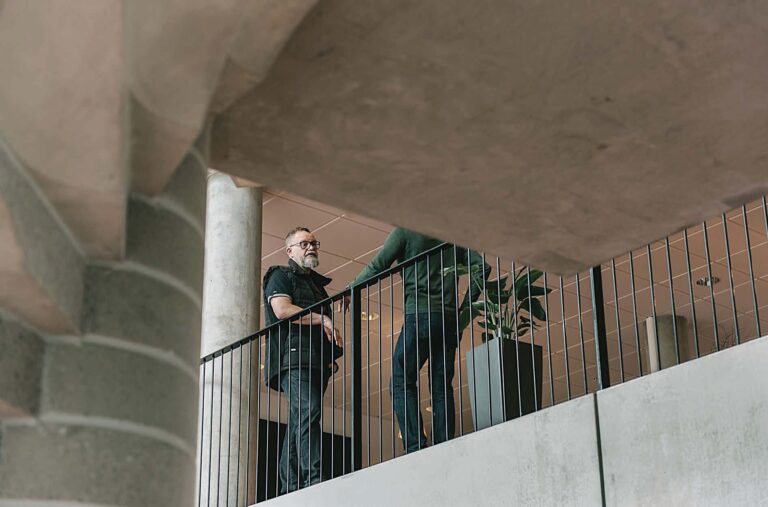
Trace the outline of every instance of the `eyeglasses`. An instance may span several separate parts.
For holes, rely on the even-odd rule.
[[[295,246],[300,246],[301,249],[306,250],[311,246],[313,247],[317,250],[320,246],[320,242],[316,240],[312,241],[303,241],[290,245],[288,245],[289,248]]]

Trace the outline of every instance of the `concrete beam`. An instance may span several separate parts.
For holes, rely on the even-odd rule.
[[[318,5],[301,24],[263,82],[216,119],[212,136],[212,166],[223,171],[368,216],[559,273],[574,273],[743,203],[768,190],[767,160],[768,114],[768,29],[768,3],[711,3],[693,9],[686,1],[600,4],[584,0],[564,4],[554,0],[533,3],[490,0],[478,4],[455,0],[392,0],[386,1],[328,0]]]

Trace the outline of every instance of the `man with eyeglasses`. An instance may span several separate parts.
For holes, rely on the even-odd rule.
[[[321,481],[320,440],[322,436],[321,419],[322,398],[335,365],[334,360],[341,355],[343,343],[338,331],[333,326],[331,304],[316,307],[312,312],[290,322],[286,321],[270,331],[267,339],[264,375],[268,386],[287,395],[289,403],[289,419],[279,461],[279,476],[283,494]],[[267,326],[286,319],[329,297],[324,287],[332,281],[313,270],[319,265],[318,251],[320,244],[306,227],[297,227],[288,233],[285,240],[286,252],[289,259],[287,266],[273,266],[266,272],[263,282]]]

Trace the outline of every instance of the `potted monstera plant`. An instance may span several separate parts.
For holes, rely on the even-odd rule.
[[[462,334],[477,319],[482,343],[466,352],[466,364],[469,393],[475,428],[480,429],[535,411],[541,399],[542,369],[542,347],[522,338],[539,328],[548,319],[541,299],[552,290],[536,283],[543,275],[543,271],[523,268],[512,274],[480,283],[482,276],[468,276],[474,302],[461,308],[459,315],[459,329]],[[456,272],[458,276],[473,274],[482,266],[472,266],[471,270],[459,265],[444,269],[446,275]]]

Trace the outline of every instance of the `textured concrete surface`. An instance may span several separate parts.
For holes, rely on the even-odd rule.
[[[43,331],[54,333],[72,332],[78,329],[83,287],[82,277],[84,261],[72,237],[47,199],[1,138],[0,139],[0,305]]]
[[[0,129],[89,255],[119,259],[125,240],[125,198],[129,186],[150,196],[161,192],[212,114],[219,114],[213,133],[213,168],[349,210],[562,274],[585,268],[748,201],[768,188],[764,140],[768,134],[768,69],[767,4],[759,2],[693,4],[688,0],[617,3],[606,7],[587,0],[531,2],[492,0],[473,3],[457,0],[178,0],[117,3],[4,0],[0,22],[0,75],[9,76],[0,86]],[[79,19],[94,20],[86,31],[77,26]]]
[[[205,284],[203,304],[202,345],[201,355],[204,356],[254,332],[258,331],[259,317],[261,258],[262,188],[237,188],[229,175],[212,171],[208,179],[205,255]]]
[[[460,0],[326,0],[310,12],[275,63],[266,80],[216,119],[212,136],[212,166],[273,187],[559,273],[578,271],[743,203],[768,190],[767,152],[768,118],[768,30],[768,4],[759,2],[694,4],[684,0],[598,4],[589,0],[528,2],[501,0],[470,2]]]
[[[162,281],[139,272],[116,270],[103,266],[93,266],[88,268],[83,317],[83,332],[121,338],[173,353],[192,367],[199,364],[200,310],[189,297]]]
[[[607,505],[684,505],[711,506],[768,504],[768,479],[764,467],[768,460],[768,378],[765,373],[768,362],[768,337],[757,340],[600,392],[598,398]]]
[[[49,344],[46,351],[45,371],[43,377],[43,396],[41,411],[43,415],[50,412],[127,421],[162,430],[177,436],[186,442],[191,449],[195,446],[197,422],[187,410],[197,404],[197,383],[188,373],[165,362],[136,353],[91,343],[82,345]]]
[[[122,254],[125,237],[125,198],[130,186],[149,195],[162,191],[202,129],[214,101],[219,110],[239,98],[262,79],[293,30],[316,0],[186,0],[117,2],[42,0],[32,3],[22,0],[0,1],[0,75],[6,76],[0,84],[0,130],[72,230],[86,253],[101,258],[118,259]]]
[[[768,336],[586,396],[362,471],[269,501],[265,506],[421,505],[425,506],[508,505],[687,505],[695,506],[764,505],[768,502],[768,483],[763,468],[768,459],[768,384],[764,371],[768,356]],[[599,420],[599,439],[603,484],[598,459],[598,428],[595,413]],[[604,490],[605,502],[601,501],[601,486]]]
[[[41,375],[44,345],[39,336],[16,321],[10,320],[0,313],[0,381],[0,420],[4,417],[27,416],[35,414],[38,408],[40,395],[40,379]]]
[[[3,451],[0,455],[0,498],[52,500],[130,507],[188,507],[193,504],[193,478],[194,460],[183,452],[164,443],[127,432],[83,426],[38,423],[31,425],[4,425],[2,429]]]
[[[415,505],[430,507],[479,505],[488,506],[531,505],[597,505],[601,503],[593,398],[587,397],[456,439],[448,443],[437,446],[278,498],[269,502],[269,506],[372,506]]]
[[[204,229],[206,201],[206,186],[207,166],[202,163],[205,162],[192,155],[187,155],[184,159],[160,197],[173,203],[185,212],[188,216],[193,217],[200,226],[200,230]]]
[[[124,161],[128,138],[124,134],[124,108],[123,16],[121,3],[83,0],[77,2],[9,0],[0,4],[0,75],[4,76],[0,85],[0,130],[88,252],[101,257],[116,258],[122,253],[125,221],[125,197],[129,173]]]
[[[257,331],[259,327],[262,219],[262,188],[238,188],[230,176],[211,170],[208,176],[207,193],[204,281],[201,343],[201,356],[205,356],[237,340]],[[213,455],[218,462],[243,461],[247,463],[247,455],[257,453],[256,439],[247,440],[238,436],[248,431],[249,393],[253,395],[252,404],[257,407],[262,377],[257,366],[259,358],[251,359],[252,348],[248,347],[248,355],[243,347],[222,357],[217,371],[214,364],[206,365],[211,374],[206,376],[202,394],[203,399],[214,400],[228,394],[235,396],[230,407],[229,400],[223,401],[228,411],[234,411],[223,426],[201,426],[202,464]],[[246,484],[237,475],[250,472],[256,474],[253,462],[250,469],[248,465],[223,471],[214,470],[211,475],[205,466],[199,476],[201,483],[201,501],[207,502],[215,500],[226,504],[227,496],[244,497]],[[209,478],[221,476],[229,478],[228,487],[209,488]],[[255,433],[257,429],[255,420],[249,432]],[[210,441],[219,442],[219,446],[210,446]],[[250,377],[244,373],[249,370],[253,373]],[[247,421],[241,429],[240,420]],[[230,376],[227,366],[235,373]],[[220,442],[230,442],[224,447]]]
[[[184,216],[179,214],[174,210],[163,206],[161,201],[131,197],[129,204],[129,219],[127,237],[126,258],[166,273],[176,278],[200,297],[202,296],[203,274],[200,268],[203,264],[204,249],[202,231],[196,227],[197,223],[192,223]]]

